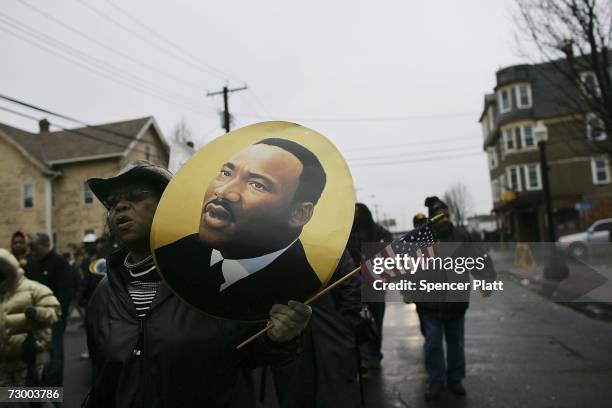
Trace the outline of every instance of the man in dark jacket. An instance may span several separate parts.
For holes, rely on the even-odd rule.
[[[449,293],[441,292],[416,303],[422,331],[425,337],[425,365],[428,376],[428,386],[424,397],[428,400],[438,399],[446,384],[450,391],[457,395],[465,395],[466,391],[462,383],[465,373],[464,334],[465,314],[469,305],[469,292],[460,291],[462,293]],[[429,219],[443,213],[445,218],[432,225],[440,242],[440,257],[481,257],[484,253],[477,249],[471,242],[469,233],[462,227],[453,225],[449,218],[448,206],[439,197],[434,196],[426,198],[425,203],[429,210]],[[438,282],[449,281],[470,282],[468,273],[458,274],[453,271],[435,271],[427,271],[430,280]],[[485,261],[485,268],[479,272],[475,270],[470,271],[475,277],[489,281],[495,280],[495,272],[488,256]],[[446,340],[447,352],[446,360],[444,354],[444,337]],[[483,296],[489,296],[491,292],[483,292]]]
[[[43,373],[43,385],[58,387],[63,386],[64,351],[63,338],[70,304],[73,294],[73,275],[72,270],[67,260],[52,249],[49,236],[44,233],[36,233],[30,239],[30,253],[24,268],[27,278],[38,282],[50,288],[61,305],[61,320],[52,326],[52,338],[49,353],[49,362],[45,366]]]
[[[304,332],[302,353],[289,360],[275,365],[273,371],[280,408],[344,408],[352,408],[360,406],[360,390],[358,380],[359,369],[358,364],[358,352],[355,333],[360,323],[361,297],[361,276],[357,273],[312,303],[313,315],[310,323]],[[335,272],[330,279],[330,284],[338,280],[353,270],[355,265],[349,253],[345,251]]]
[[[285,305],[274,305],[270,311],[272,329],[242,349],[236,350],[237,345],[259,329],[261,325],[238,324],[215,319],[200,312],[174,295],[162,282],[151,256],[149,235],[154,214],[161,195],[172,176],[168,171],[147,161],[135,161],[123,168],[117,176],[90,183],[93,192],[108,209],[108,222],[111,231],[123,245],[109,257],[107,276],[98,286],[91,300],[88,311],[87,330],[88,349],[94,366],[93,384],[84,406],[89,408],[218,407],[253,407],[254,403],[244,372],[255,366],[273,361],[295,351],[297,345],[294,340],[308,323],[311,311],[309,307],[296,301]]]

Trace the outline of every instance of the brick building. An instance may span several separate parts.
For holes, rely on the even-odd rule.
[[[582,105],[578,86],[589,86],[597,90],[596,77],[587,71],[581,73],[581,82],[573,85],[563,73],[560,61],[553,63],[517,65],[497,70],[495,92],[484,96],[484,107],[479,120],[482,126],[484,148],[488,155],[489,169],[494,206],[493,210],[497,217],[498,226],[517,241],[547,241],[546,222],[538,146],[534,130],[537,124],[545,125],[549,137],[546,143],[553,211],[557,236],[584,229],[597,219],[612,217],[612,194],[610,153],[612,149],[611,135],[607,135],[602,121]]]
[[[19,229],[27,233],[46,232],[52,237],[58,250],[65,251],[69,243],[80,243],[86,233],[93,232],[99,236],[105,230],[105,209],[94,197],[85,182],[89,177],[106,177],[114,174],[127,162],[138,159],[146,159],[167,167],[169,160],[169,146],[152,116],[132,120],[64,131],[50,132],[47,120],[40,121],[40,133],[32,133],[0,123],[0,195],[2,199],[0,214],[0,246],[8,247],[11,234]]]

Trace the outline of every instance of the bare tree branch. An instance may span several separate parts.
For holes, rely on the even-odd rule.
[[[473,199],[465,184],[458,182],[451,186],[443,195],[443,199],[449,207],[449,213],[452,222],[456,225],[464,225],[467,217],[473,209]]]
[[[517,25],[516,37],[522,54],[529,48],[535,51],[531,54],[540,62],[550,62],[565,83],[556,84],[563,93],[570,94],[574,93],[580,97],[568,97],[566,102],[570,102],[574,111],[581,114],[594,113],[602,120],[607,134],[612,137],[612,68],[610,64],[610,42],[612,38],[612,0],[514,0],[517,7],[515,18]],[[591,72],[597,83],[593,87],[585,82],[581,76],[586,72]],[[562,89],[569,85],[572,89]],[[611,152],[608,145],[606,151]]]

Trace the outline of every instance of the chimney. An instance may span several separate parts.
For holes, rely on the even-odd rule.
[[[39,133],[48,133],[49,131],[50,124],[48,120],[45,118],[39,121]]]

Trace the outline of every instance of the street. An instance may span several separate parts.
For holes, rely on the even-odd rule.
[[[566,307],[558,305],[508,280],[504,285],[504,295],[485,299],[474,293],[466,319],[467,398],[446,394],[438,401],[426,403],[423,397],[425,376],[422,354],[422,339],[414,306],[391,301],[387,305],[384,334],[384,359],[381,371],[371,371],[364,380],[365,403],[368,408],[426,407],[576,407],[609,407],[612,396],[610,385],[612,376],[612,326],[608,323],[594,320]],[[65,407],[78,407],[86,393],[90,377],[90,362],[79,360],[79,355],[85,348],[84,330],[74,323],[68,327],[66,338]]]

